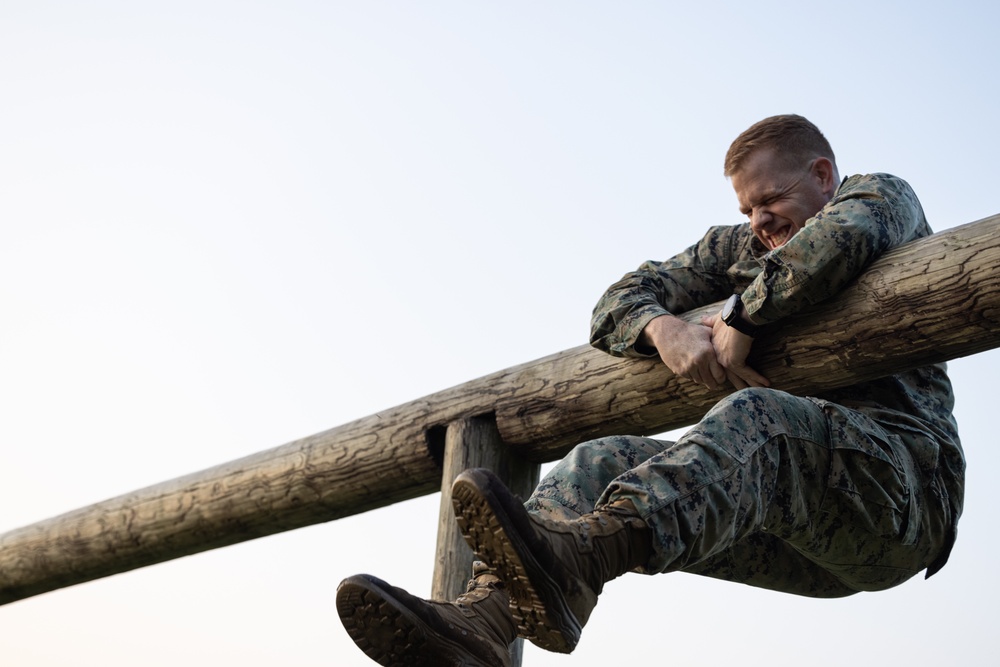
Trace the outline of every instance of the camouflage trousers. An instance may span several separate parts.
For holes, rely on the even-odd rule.
[[[642,572],[685,571],[790,593],[816,597],[835,597],[897,585],[925,568],[950,547],[953,521],[946,487],[936,474],[939,444],[933,438],[891,433],[861,412],[817,399],[802,398],[772,389],[745,389],[726,397],[676,443],[633,436],[606,437],[581,444],[551,470],[525,505],[529,511],[569,519],[620,499],[631,500],[653,532],[654,556]]]

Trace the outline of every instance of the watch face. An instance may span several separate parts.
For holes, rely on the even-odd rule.
[[[732,320],[735,313],[735,307],[739,296],[734,294],[728,299],[723,308],[722,313],[722,318],[724,322],[728,323]]]

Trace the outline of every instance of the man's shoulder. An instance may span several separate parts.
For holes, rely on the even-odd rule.
[[[837,191],[837,196],[857,195],[866,193],[886,197],[897,197],[902,196],[916,198],[916,195],[909,183],[900,177],[887,173],[878,172],[865,174],[857,174],[845,177]]]
[[[834,206],[841,204],[850,206],[856,203],[864,204],[861,209],[880,219],[908,229],[903,235],[907,239],[929,235],[931,232],[918,197],[908,182],[897,176],[886,173],[855,174],[844,179],[831,202]]]

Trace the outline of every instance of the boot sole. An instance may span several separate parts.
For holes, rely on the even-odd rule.
[[[580,639],[581,626],[571,611],[560,586],[551,575],[555,564],[541,562],[524,537],[533,533],[527,512],[517,497],[510,501],[511,495],[490,473],[482,470],[466,470],[457,477],[452,488],[453,505],[457,521],[466,541],[476,554],[493,568],[506,585],[511,601],[511,612],[518,626],[519,635],[545,650],[562,653],[571,653]]]
[[[498,662],[486,662],[469,655],[466,648],[449,640],[427,624],[393,596],[385,582],[367,575],[356,575],[344,580],[337,588],[336,606],[345,630],[358,647],[370,658],[384,667],[502,667]]]

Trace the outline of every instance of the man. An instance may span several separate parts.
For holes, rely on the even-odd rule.
[[[769,380],[745,363],[755,337],[764,328],[779,336],[781,320],[832,297],[887,249],[931,233],[916,196],[904,181],[884,173],[840,179],[832,149],[818,128],[799,115],[769,117],[744,131],[731,145],[724,164],[748,223],[710,229],[700,242],[666,262],[648,262],[610,287],[594,308],[591,344],[616,356],[658,356],[675,374],[715,389],[729,382],[735,389],[675,443],[630,436],[603,438],[580,445],[556,466],[523,505],[487,470],[462,472],[452,487],[456,517],[467,541],[481,560],[467,593],[452,603],[420,600],[371,576],[361,575],[344,580],[338,590],[338,610],[347,631],[363,651],[383,665],[509,665],[508,646],[517,635],[551,651],[572,652],[605,583],[631,570],[652,573],[682,570],[799,595],[833,597],[893,587],[925,569],[929,577],[946,562],[962,506],[965,463],[952,413],[953,394],[943,365],[930,366],[816,396],[800,398],[769,387]],[[730,297],[720,313],[695,325],[676,318],[676,314]]]

